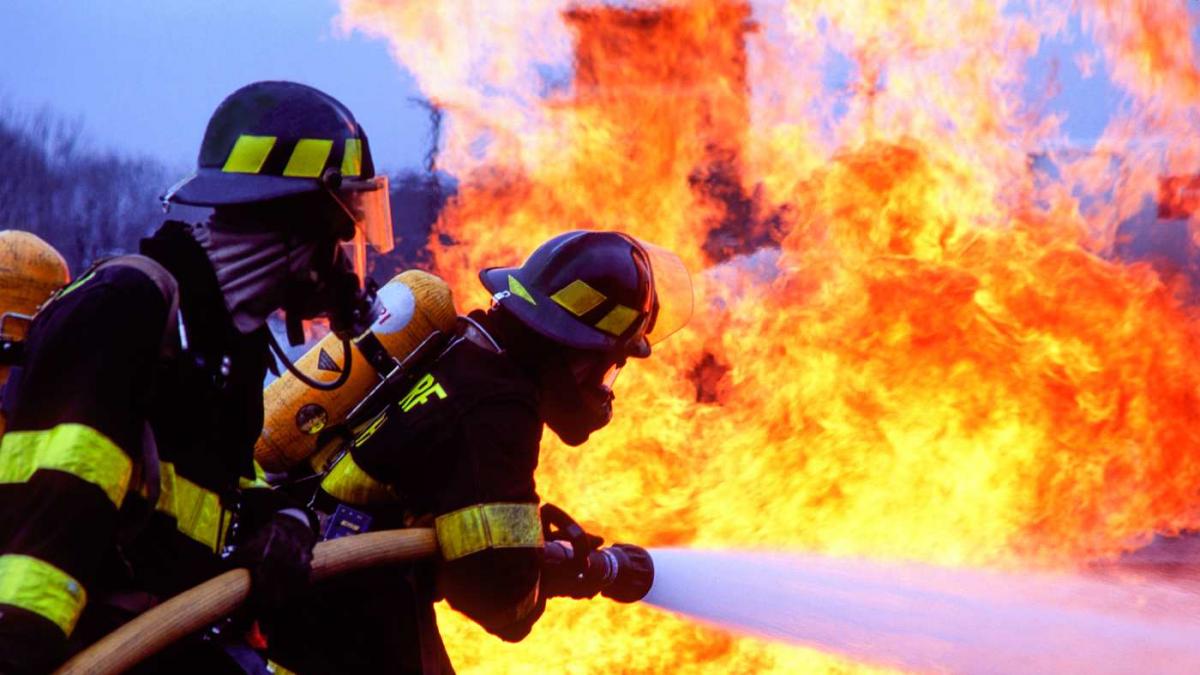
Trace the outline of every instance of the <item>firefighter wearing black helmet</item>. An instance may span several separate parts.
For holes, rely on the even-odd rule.
[[[207,126],[196,172],[169,191],[164,202],[212,207],[206,223],[167,222],[141,245],[141,255],[120,257],[92,267],[40,309],[30,331],[26,360],[4,397],[9,426],[0,443],[0,672],[42,672],[150,606],[236,564],[252,569],[254,615],[263,616],[307,581],[316,525],[309,513],[258,484],[251,456],[262,425],[262,384],[269,364],[267,316],[283,307],[290,323],[325,313],[347,331],[365,298],[340,245],[360,233],[379,241],[391,228],[371,219],[386,214],[386,182],[375,177],[365,133],[345,107],[319,90],[289,82],[258,82],[238,90],[220,104]],[[162,672],[220,672],[254,656],[235,642],[195,637],[148,666]]]
[[[557,236],[538,248],[522,267],[484,270],[480,278],[493,295],[492,308],[462,317],[458,332],[432,364],[413,373],[411,388],[359,429],[349,449],[323,479],[315,501],[333,535],[344,522],[359,531],[427,523],[435,526],[442,554],[438,563],[371,571],[319,584],[310,599],[290,610],[272,638],[272,659],[299,673],[347,672],[452,673],[435,621],[433,604],[439,597],[505,641],[524,639],[552,596],[593,597],[600,589],[600,579],[572,574],[546,563],[534,476],[544,424],[569,444],[578,445],[611,420],[614,376],[629,358],[647,358],[653,343],[679,328],[691,313],[691,281],[677,256],[621,233],[578,231]]]

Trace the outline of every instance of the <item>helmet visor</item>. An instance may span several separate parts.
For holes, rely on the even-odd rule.
[[[645,254],[650,267],[657,305],[657,312],[653,323],[646,335],[647,341],[652,345],[660,342],[676,332],[688,323],[693,313],[693,289],[690,274],[679,257],[670,251],[639,239],[634,240]]]
[[[387,175],[379,175],[369,179],[344,181],[339,196],[355,220],[356,238],[373,247],[380,253],[387,253],[394,249],[394,241],[390,205],[390,187]]]

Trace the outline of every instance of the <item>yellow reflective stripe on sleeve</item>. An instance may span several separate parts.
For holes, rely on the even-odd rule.
[[[65,472],[100,488],[117,508],[121,507],[129,484],[132,471],[132,461],[120,448],[100,432],[81,424],[61,424],[47,431],[12,431],[4,434],[0,443],[0,483],[22,483],[27,481],[40,469]]]
[[[399,500],[399,495],[389,485],[372,477],[356,463],[352,453],[347,452],[335,465],[321,483],[321,489],[339,501],[356,505],[364,505],[394,503]]]
[[[267,136],[241,135],[236,142],[222,169],[223,172],[256,174],[260,171],[276,142],[276,136]]]
[[[542,529],[537,505],[528,503],[489,503],[473,505],[435,518],[436,533],[444,560],[451,561],[491,548],[527,548],[540,547],[543,543]]]
[[[344,143],[344,152],[341,167],[341,172],[343,176],[357,177],[362,173],[362,148],[360,139],[346,139]]]
[[[298,675],[297,673],[274,661],[268,659],[266,668],[268,672],[274,675]]]
[[[555,302],[577,316],[581,316],[606,301],[606,296],[592,287],[582,280],[577,279],[551,296]]]
[[[70,575],[51,564],[30,556],[12,554],[0,555],[0,603],[11,605],[37,614],[54,623],[69,638],[87,601],[86,591],[82,585]]]
[[[596,324],[596,328],[616,336],[620,335],[627,329],[639,315],[638,311],[622,305],[617,305],[603,318]]]
[[[177,474],[174,465],[169,462],[160,462],[160,494],[156,507],[157,511],[174,518],[179,532],[217,552],[222,546],[227,523],[219,495]]]
[[[525,287],[513,276],[511,274],[507,276],[509,290],[512,294],[522,298],[531,304],[537,305],[535,300]]]
[[[289,177],[315,178],[320,176],[324,169],[327,160],[332,149],[333,141],[324,139],[300,139],[296,144],[282,175]]]

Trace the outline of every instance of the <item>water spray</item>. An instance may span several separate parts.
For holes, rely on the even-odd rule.
[[[854,660],[914,670],[965,673],[1135,672],[1200,673],[1200,584],[1113,568],[1102,574],[1028,574],[905,563],[892,564],[804,555],[664,549],[652,551],[658,573],[645,602],[729,630],[843,655]]]

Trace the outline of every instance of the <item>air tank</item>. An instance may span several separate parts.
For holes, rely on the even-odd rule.
[[[34,234],[18,230],[0,230],[0,341],[7,342],[21,340],[26,336],[32,315],[57,289],[69,281],[69,269],[62,255],[49,244]],[[4,383],[8,378],[10,368],[0,360],[0,397]],[[0,435],[5,430],[5,420],[0,412]]]
[[[380,380],[380,375],[367,361],[354,340],[351,344],[353,362],[350,375],[345,384],[334,390],[324,391],[311,388],[287,371],[266,388],[264,399],[264,427],[255,448],[255,460],[268,472],[284,472],[307,459],[318,450],[318,436],[324,429],[341,422],[353,407],[363,399]],[[453,330],[456,318],[451,290],[440,277],[418,270],[408,270],[396,276],[378,292],[377,319],[369,329],[391,356],[401,359],[413,350],[435,330],[447,333]],[[307,376],[321,383],[334,382],[341,374],[345,361],[340,340],[331,332],[296,361],[297,368]]]

